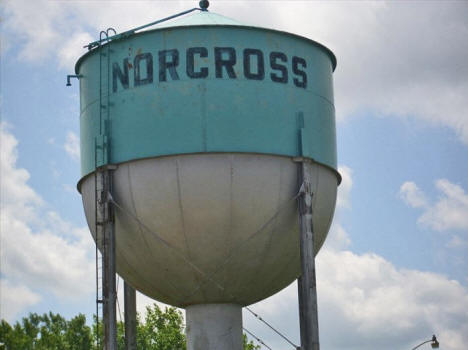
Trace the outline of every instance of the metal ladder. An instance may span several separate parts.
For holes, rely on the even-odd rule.
[[[98,48],[99,62],[99,132],[95,139],[95,170],[94,174],[95,194],[95,235],[96,247],[95,251],[96,283],[96,344],[98,349],[114,350],[116,345],[112,340],[115,329],[115,322],[106,322],[106,314],[115,315],[115,240],[113,227],[114,217],[108,196],[112,191],[112,168],[109,164],[110,154],[109,140],[110,128],[110,60],[111,49],[109,42],[105,45],[100,44]],[[106,31],[100,31],[100,43],[108,41],[109,33],[114,29],[110,28]],[[103,328],[101,331],[101,318],[103,322]],[[101,343],[103,338],[105,344]]]

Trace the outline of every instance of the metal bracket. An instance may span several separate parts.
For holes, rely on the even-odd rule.
[[[96,168],[97,171],[114,170],[116,170],[118,167],[118,165],[114,164],[106,164],[101,166],[100,166]]]
[[[299,157],[293,157],[292,160],[293,162],[300,163],[313,163],[315,162],[314,159],[310,158],[306,158],[301,156]]]
[[[83,77],[82,75],[67,75],[67,82],[66,86],[71,86],[71,78],[75,78],[79,79]]]

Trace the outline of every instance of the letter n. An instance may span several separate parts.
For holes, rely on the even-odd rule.
[[[129,61],[127,57],[123,61],[123,73],[117,62],[114,62],[112,66],[112,78],[113,82],[112,84],[114,93],[117,92],[117,80],[119,80],[121,84],[124,89],[128,89],[129,87],[129,74],[128,70],[129,66]]]

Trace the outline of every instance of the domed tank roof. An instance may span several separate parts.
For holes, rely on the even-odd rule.
[[[164,28],[184,26],[214,25],[235,25],[240,26],[247,25],[236,20],[213,12],[205,11],[197,11],[191,14],[178,18],[171,21],[164,22],[154,26],[152,29],[160,28]]]
[[[291,33],[271,28],[248,24],[240,22],[232,18],[208,11],[196,11],[187,15],[186,15],[154,25],[148,27],[141,31],[132,33],[131,36],[138,35],[159,30],[166,30],[172,28],[196,26],[235,26],[249,28],[254,28],[268,31],[277,32],[301,38],[315,45],[325,51],[330,58],[332,63],[333,71],[334,71],[337,65],[337,59],[333,52],[327,47],[320,43],[301,35]],[[78,59],[75,65],[75,71],[78,75],[78,68],[84,58],[95,50],[90,50]],[[119,40],[126,39],[127,35],[121,38],[116,38],[113,40]]]
[[[301,37],[325,50],[330,57],[333,65],[333,71],[336,67],[337,63],[336,57],[332,51],[327,47],[320,43],[306,37],[299,35],[271,28],[248,24],[240,22],[235,19],[212,12],[208,11],[196,11],[191,14],[187,15],[155,25],[148,29],[148,31],[163,29],[167,29],[175,27],[196,26],[239,26],[262,29],[270,31],[281,32],[285,34]],[[140,33],[146,32],[145,30]]]

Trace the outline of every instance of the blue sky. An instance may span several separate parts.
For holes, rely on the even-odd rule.
[[[334,51],[338,59],[335,81],[337,120],[338,160],[343,177],[335,218],[328,240],[317,259],[320,324],[322,347],[328,349],[407,349],[436,333],[443,349],[465,350],[468,339],[468,102],[468,2],[390,2],[212,1],[211,10],[247,23],[276,28],[307,36],[324,44]],[[194,1],[116,1],[41,1],[6,1],[2,3],[1,104],[1,317],[14,322],[30,312],[58,312],[70,317],[81,311],[89,315],[94,311],[94,249],[75,186],[79,178],[79,100],[77,83],[65,88],[65,75],[73,72],[74,61],[83,53],[82,46],[93,40],[101,29],[111,26],[121,31],[194,6]],[[251,307],[298,343],[297,294],[294,283],[279,294]],[[288,349],[287,345],[245,313],[243,323],[275,349]],[[139,296],[140,311],[151,301]]]
[[[464,188],[467,186],[468,162],[466,162],[466,147],[453,137],[452,131],[445,128],[432,128],[419,121],[408,119],[382,118],[370,115],[365,115],[347,123],[338,129],[340,161],[353,169],[353,199],[352,210],[346,212],[343,221],[349,229],[349,233],[352,237],[351,249],[357,253],[374,252],[393,262],[396,266],[443,273],[467,285],[466,262],[466,250],[459,249],[441,250],[455,235],[463,235],[464,229],[443,230],[439,232],[414,220],[422,213],[417,209],[409,207],[401,199],[400,188],[404,182],[413,181],[425,192],[430,201],[437,201],[441,194],[433,182],[438,179],[445,179]],[[458,259],[464,259],[464,267],[458,265]],[[449,258],[448,254],[455,255]]]

